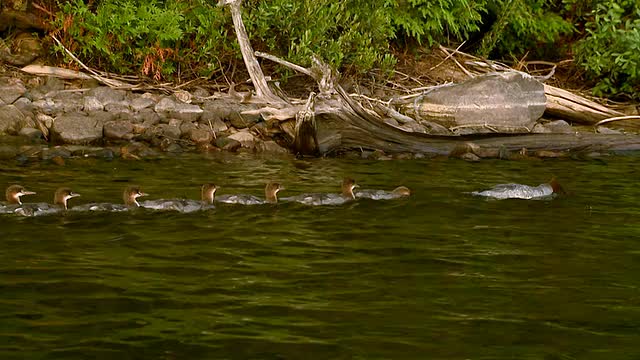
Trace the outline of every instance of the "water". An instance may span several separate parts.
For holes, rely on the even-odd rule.
[[[220,186],[219,194],[244,192],[261,196],[266,180],[279,180],[286,188],[281,197],[309,191],[338,191],[342,176],[353,176],[363,188],[391,189],[404,184],[415,192],[409,200],[365,201],[334,207],[307,207],[296,203],[245,207],[219,205],[215,211],[188,214],[151,212],[107,214],[71,214],[32,218],[0,216],[0,359],[195,359],[224,358],[276,359],[327,358],[392,359],[635,359],[640,356],[640,258],[637,156],[619,156],[599,160],[499,161],[468,163],[459,160],[381,161],[267,159],[249,156],[191,156],[155,161],[121,161],[69,160],[64,167],[43,163],[21,167],[12,162],[0,164],[0,184],[20,183],[39,193],[26,201],[50,201],[54,189],[65,184],[83,195],[70,203],[120,201],[122,189],[129,183],[142,184],[150,199],[199,196],[199,184],[212,181]],[[547,180],[554,174],[573,195],[551,201],[488,201],[465,194],[500,183],[517,182],[536,185]]]

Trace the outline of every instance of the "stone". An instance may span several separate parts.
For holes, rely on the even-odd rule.
[[[205,122],[209,121],[209,120],[213,122],[213,119],[228,119],[233,111],[233,104],[229,102],[221,100],[209,100],[204,103],[203,108],[203,112],[201,116],[201,120]]]
[[[619,130],[612,129],[602,126],[598,126],[596,130],[598,133],[603,134],[623,134],[623,132]]]
[[[117,103],[121,102],[125,100],[126,91],[117,89],[113,89],[109,87],[105,86],[101,86],[92,89],[87,92],[86,96],[92,96],[96,98],[99,102],[105,106],[112,103]]]
[[[242,145],[239,141],[232,139],[228,137],[218,137],[215,142],[215,145],[219,148],[223,149],[224,150],[234,152],[238,150]]]
[[[241,143],[242,147],[247,148],[251,148],[252,150],[255,146],[255,143],[254,136],[248,132],[244,131],[240,131],[238,132],[233,134],[228,137],[230,139],[235,140]]]
[[[0,135],[7,134],[15,135],[20,130],[20,126],[24,120],[25,117],[21,111],[14,105],[5,105],[0,107]]]
[[[49,129],[53,126],[54,118],[48,115],[40,113],[36,114],[36,121],[40,123],[45,127]]]
[[[167,124],[162,124],[158,126],[162,129],[162,134],[166,137],[173,139],[179,139],[181,134],[180,128],[178,126],[174,126]]]
[[[106,138],[120,140],[124,139],[129,140],[133,138],[134,132],[134,127],[132,123],[128,121],[109,121],[104,124],[104,135]]]
[[[169,114],[173,117],[185,121],[194,122],[199,120],[203,112],[203,111],[198,105],[192,104],[180,103],[176,103],[175,109]]]
[[[145,124],[145,126],[153,126],[159,124],[161,120],[160,116],[152,109],[143,109],[143,110],[139,112],[140,113],[134,115],[134,122],[139,122]]]
[[[467,130],[476,130],[474,132],[529,133],[546,109],[546,98],[544,90],[544,85],[531,76],[518,72],[501,72],[481,75],[460,83],[436,88],[422,95],[419,101],[407,104],[401,112],[415,115],[414,118],[427,119],[449,128],[463,126]]]
[[[103,124],[109,121],[112,121],[117,120],[118,114],[113,113],[104,111],[93,111],[95,112],[88,113],[88,116],[97,120],[103,123]]]
[[[83,111],[88,112],[98,111],[102,111],[104,109],[104,105],[94,96],[85,96],[83,100]]]
[[[52,138],[56,141],[72,144],[88,144],[100,141],[103,135],[103,123],[95,118],[78,113],[71,113],[62,115],[56,118],[51,129]]]
[[[64,159],[69,158],[71,157],[71,153],[67,148],[59,146],[54,146],[56,147],[49,147],[42,149],[41,154],[41,159],[44,160],[50,160],[53,158],[58,157]]]
[[[168,124],[169,126],[173,126],[180,127],[181,126],[183,122],[181,120],[173,118],[171,118],[170,120],[169,118]]]
[[[201,98],[199,99],[205,98],[210,96],[210,92],[205,89],[201,87],[197,87],[193,92],[193,96],[196,98]]]
[[[277,144],[275,141],[269,140],[270,141],[259,142],[256,146],[256,151],[261,152],[286,154],[290,152],[286,149]]]
[[[14,159],[18,154],[18,150],[15,146],[5,145],[0,145],[0,160],[5,160]]]
[[[575,132],[574,128],[564,120],[558,120],[554,121],[550,121],[545,123],[538,123],[533,127],[532,132],[535,133],[554,133],[571,134]]]
[[[24,114],[32,113],[33,112],[35,108],[31,100],[25,97],[22,97],[13,102],[13,106],[14,105]]]
[[[229,129],[226,123],[219,118],[214,118],[207,121],[200,121],[201,127],[205,127],[209,128],[211,125],[211,127],[216,134],[226,131]]]
[[[130,102],[130,106],[134,111],[138,112],[144,109],[150,108],[150,107],[155,105],[155,101],[152,99],[148,97],[140,96],[141,97],[137,97]]]
[[[52,115],[60,111],[60,103],[56,104],[51,98],[42,98],[44,99],[37,100],[32,103],[32,104],[36,110],[48,115]]]
[[[480,161],[480,157],[472,153],[465,153],[459,158],[461,159],[470,162],[475,162]]]
[[[198,128],[196,124],[189,122],[182,122],[180,125],[181,137],[190,137],[191,130],[198,129]]]
[[[26,93],[27,89],[21,81],[12,81],[8,84],[0,86],[0,99],[6,104],[10,104],[14,103],[17,99],[21,97]]]
[[[176,102],[170,97],[163,97],[155,106],[154,108],[155,112],[159,114],[163,113],[168,115],[168,114],[176,109]]]
[[[213,138],[213,136],[209,130],[201,129],[199,129],[195,128],[197,129],[192,129],[189,134],[189,137],[193,142],[197,144],[206,143],[210,143]]]
[[[238,129],[242,129],[247,128],[252,126],[262,119],[260,114],[255,114],[250,115],[246,114],[242,114],[238,111],[236,111],[231,113],[228,119],[232,126]]]
[[[26,128],[24,127],[32,128],[36,128],[37,126],[36,122],[34,120],[31,116],[24,116],[20,121],[19,125],[19,129]]]

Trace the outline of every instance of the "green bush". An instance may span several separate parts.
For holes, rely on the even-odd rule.
[[[576,57],[578,64],[585,69],[589,77],[595,81],[594,94],[601,96],[626,94],[636,99],[640,99],[640,4],[635,0],[608,0],[598,3],[592,13],[592,20],[586,23],[587,36],[576,45]]]

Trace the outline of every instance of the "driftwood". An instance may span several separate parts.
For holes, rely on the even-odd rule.
[[[578,123],[588,125],[593,125],[604,119],[615,117],[624,116],[624,114],[607,108],[599,104],[574,94],[568,91],[551,86],[545,84],[545,92],[547,99],[546,114]]]
[[[296,153],[314,155],[318,152],[324,154],[342,150],[362,149],[381,150],[388,153],[398,153],[405,152],[448,155],[462,148],[479,156],[498,156],[505,151],[538,150],[555,150],[562,151],[573,150],[640,149],[640,136],[630,135],[608,135],[584,133],[578,134],[534,134],[506,136],[445,137],[407,131],[384,122],[390,117],[408,121],[413,120],[378,101],[375,109],[367,108],[357,101],[339,85],[335,73],[318,59],[313,59],[314,66],[309,69],[292,64],[271,55],[260,53],[253,53],[242,22],[240,8],[241,0],[221,0],[221,5],[231,6],[234,25],[247,67],[259,98],[263,101],[261,109],[252,111],[261,113],[269,125],[291,136],[291,145]],[[311,95],[304,106],[300,100],[278,98],[269,91],[264,76],[253,56],[261,56],[313,77],[319,84],[320,94],[316,97]],[[558,98],[576,102],[574,98],[558,96]]]

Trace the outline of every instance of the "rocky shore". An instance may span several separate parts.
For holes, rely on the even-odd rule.
[[[227,99],[214,99],[205,89],[169,95],[146,92],[142,93],[115,89],[87,82],[70,85],[55,77],[30,79],[26,81],[12,77],[0,78],[0,157],[5,159],[20,156],[39,157],[46,159],[57,156],[65,157],[79,155],[138,157],[152,156],[161,152],[210,151],[288,153],[288,150],[269,136],[266,126],[260,115],[240,115],[243,111],[256,109],[253,105]],[[25,143],[34,145],[25,148]]]

